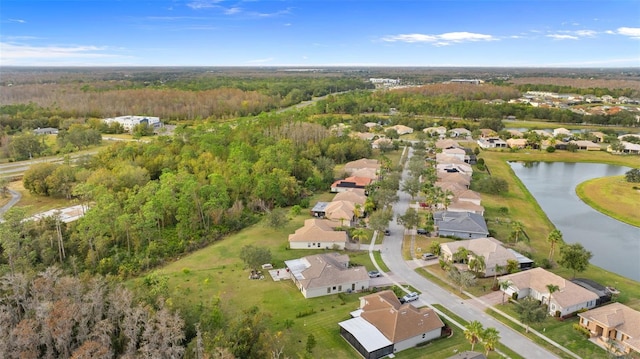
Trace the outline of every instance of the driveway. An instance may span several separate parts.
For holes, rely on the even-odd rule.
[[[408,265],[402,255],[402,246],[404,227],[391,220],[389,227],[392,235],[385,237],[383,244],[385,250],[381,251],[382,259],[392,272],[403,279],[422,293],[416,304],[431,306],[432,303],[439,303],[468,322],[475,320],[480,321],[484,327],[495,327],[500,333],[500,342],[516,352],[529,358],[538,359],[559,358],[554,354],[533,342],[489,315],[477,306],[467,304],[457,296],[447,291],[415,272],[413,266]],[[399,199],[393,207],[394,217],[405,214],[411,200],[410,195],[399,189],[398,193]],[[402,182],[410,177],[406,166],[402,173]],[[408,157],[412,155],[413,149],[408,147]]]

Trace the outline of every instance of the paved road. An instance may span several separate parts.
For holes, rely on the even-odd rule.
[[[526,358],[538,359],[559,358],[559,357],[533,342],[485,313],[481,308],[467,304],[462,299],[428,280],[414,271],[402,257],[402,241],[404,233],[404,227],[393,220],[389,226],[392,235],[385,237],[381,251],[382,259],[392,272],[414,287],[422,293],[419,300],[424,305],[438,303],[467,321],[479,320],[486,327],[495,327],[500,333],[501,338],[500,342]],[[399,201],[393,206],[394,216],[404,215],[410,203],[410,196],[402,191],[398,191]],[[403,181],[410,176],[405,168],[402,174]],[[412,148],[408,148],[408,156],[412,156]]]
[[[10,201],[6,204],[4,206],[0,207],[0,220],[2,220],[3,215],[13,206],[21,199],[21,193],[18,192],[10,189],[8,189],[9,192],[12,197]]]

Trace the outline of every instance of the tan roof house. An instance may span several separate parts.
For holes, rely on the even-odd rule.
[[[468,188],[470,186],[471,180],[471,176],[466,175],[458,172],[456,173],[447,173],[439,172],[441,173],[437,173],[438,181],[441,182],[454,182],[464,186]]]
[[[366,196],[363,189],[351,189],[346,191],[338,193],[334,196],[333,201],[348,201],[361,206],[366,202]]]
[[[467,155],[466,154],[465,150],[461,148],[446,148],[442,150],[442,153],[449,156],[455,157],[463,161],[463,163]]]
[[[436,148],[440,149],[457,148],[461,148],[457,141],[452,139],[444,139],[436,141]]]
[[[356,317],[339,323],[341,335],[366,358],[378,358],[410,348],[422,343],[435,339],[441,336],[444,324],[435,311],[429,308],[417,308],[408,303],[401,304],[393,291],[387,290],[368,295],[360,298],[360,309],[355,312]]]
[[[339,226],[351,226],[351,225],[355,218],[354,211],[355,207],[355,203],[348,201],[340,200],[338,201],[333,201],[328,204],[325,209],[325,218],[333,222],[337,222]]]
[[[413,133],[413,128],[403,125],[402,125],[398,124],[400,125],[395,125],[388,128],[389,129],[394,129],[399,134],[397,135],[401,135]]]
[[[465,128],[454,128],[449,131],[452,137],[469,137],[472,135],[471,131]]]
[[[306,220],[303,227],[298,229],[288,237],[289,245],[290,249],[309,249],[313,248],[320,249],[335,248],[344,249],[348,239],[347,231],[336,231],[335,228],[341,224],[325,219],[312,218]]]
[[[372,148],[377,149],[383,147],[388,147],[393,145],[393,141],[391,139],[384,137],[376,139],[372,143]]]
[[[453,192],[454,196],[462,191],[468,190],[467,186],[463,184],[451,181],[436,181],[433,186],[439,187],[444,191],[448,191]]]
[[[573,133],[569,130],[565,128],[559,127],[561,128],[557,128],[553,129],[553,136],[555,137],[560,135],[563,136],[571,136],[572,134]]]
[[[380,162],[376,159],[371,159],[363,158],[353,161],[347,162],[344,166],[344,172],[351,174],[355,171],[363,169],[369,169],[380,170],[381,166]]]
[[[437,153],[436,156],[436,163],[449,164],[462,164],[467,163],[464,160],[457,156],[451,155],[447,153]]]
[[[521,138],[524,136],[523,132],[520,131],[515,129],[510,129],[506,130],[512,137]]]
[[[472,166],[468,164],[463,162],[464,163],[437,163],[436,168],[437,172],[450,173],[462,173],[471,176],[473,172]]]
[[[603,132],[595,131],[591,132],[591,134],[596,138],[598,142],[603,143],[606,137],[606,136]]]
[[[349,255],[342,255],[338,253],[325,253],[305,257],[297,259],[285,261],[285,265],[289,272],[294,282],[305,298],[310,298],[339,293],[344,292],[353,292],[365,290],[369,288],[369,277],[365,266],[349,267]]]
[[[462,247],[474,253],[470,257],[475,255],[484,257],[486,268],[482,274],[487,277],[506,273],[507,260],[517,260],[515,254],[503,246],[501,242],[492,237],[484,237],[475,239],[454,241],[456,242],[441,243],[441,254],[444,260],[453,261],[454,254]],[[496,273],[496,266],[503,267]]]
[[[470,202],[463,201],[457,200],[453,200],[445,209],[450,212],[468,212],[477,214],[484,215],[484,207],[480,205]]]
[[[424,132],[431,135],[432,136],[437,135],[435,134],[442,136],[446,135],[447,129],[443,126],[438,126],[436,127],[430,127],[423,129],[423,133]]]
[[[510,138],[506,140],[507,145],[511,148],[517,148],[521,149],[526,147],[528,143],[528,140],[523,138]]]
[[[624,305],[616,302],[578,314],[581,326],[588,329],[600,345],[607,346],[607,340],[613,340],[623,347],[625,353],[630,353],[634,351],[640,354],[640,312]]]
[[[371,168],[363,168],[352,171],[350,174],[355,177],[360,177],[369,178],[373,180],[375,180],[379,178],[379,169]]]
[[[582,150],[593,151],[597,151],[601,150],[601,146],[597,144],[587,140],[578,140],[576,141],[571,141],[568,143],[572,143],[578,146],[578,149]]]
[[[549,314],[556,316],[565,316],[576,312],[582,309],[587,309],[594,308],[599,297],[596,293],[592,292],[542,268],[538,267],[532,269],[500,277],[501,281],[508,281],[512,284],[504,291],[508,295],[516,295],[517,299],[528,297],[532,297],[544,303],[548,303],[551,295],[549,310]],[[559,286],[559,290],[551,294],[546,286],[550,284]]]
[[[368,141],[370,141],[374,139],[376,135],[375,133],[367,132],[366,133],[360,132],[350,132],[350,134],[349,134],[352,138],[356,138]]]

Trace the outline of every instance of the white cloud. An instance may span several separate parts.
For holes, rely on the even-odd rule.
[[[596,35],[597,33],[596,31],[592,30],[576,30],[578,31],[574,31],[574,34],[578,36],[585,37],[592,37]]]
[[[558,40],[578,40],[578,37],[576,36],[564,34],[550,34],[545,36]]]
[[[194,0],[187,4],[187,6],[193,9],[198,9],[211,8],[218,7],[218,3],[222,2],[224,0]]]
[[[497,39],[490,35],[466,32],[451,32],[435,35],[413,33],[415,34],[407,34],[391,35],[383,37],[382,40],[386,42],[426,43],[431,43],[437,46],[445,46],[454,43],[482,41],[493,41]]]
[[[26,23],[26,21],[22,19],[8,19],[8,22],[15,23]]]
[[[239,13],[242,11],[242,8],[238,7],[233,7],[225,9],[224,13],[227,15],[231,15]]]
[[[27,65],[31,62],[38,62],[41,60],[52,60],[67,59],[74,60],[85,59],[108,58],[118,57],[119,55],[105,53],[107,47],[89,46],[59,46],[55,45],[37,46],[4,42],[0,42],[0,52],[2,55],[1,60],[3,65]]]
[[[631,38],[640,39],[640,28],[621,27],[621,28],[616,29],[618,34],[631,37]]]

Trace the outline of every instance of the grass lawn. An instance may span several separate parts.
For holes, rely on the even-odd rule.
[[[600,358],[605,359],[609,357],[605,350],[594,344],[587,339],[578,332],[573,329],[573,325],[579,322],[579,318],[577,316],[563,320],[559,320],[553,317],[548,317],[542,322],[530,326],[532,328],[542,333],[549,338],[565,347],[582,358]],[[572,358],[565,353],[552,346],[531,333],[526,334],[524,329],[491,310],[487,310],[490,314],[524,335],[564,358]],[[518,315],[514,309],[517,304],[511,303],[507,303],[504,305],[499,305],[497,308],[517,319]]]
[[[69,200],[62,198],[57,198],[44,196],[34,195],[24,188],[22,181],[13,181],[8,186],[9,188],[22,194],[22,197],[15,207],[25,207],[27,216],[31,216],[38,213],[57,208],[61,208],[71,206],[77,204],[71,200]]]
[[[632,187],[638,187],[638,183],[631,183],[626,181],[624,176],[612,176],[592,179],[582,183],[577,186],[576,191],[577,195],[586,203],[595,209],[618,220],[635,226],[640,227],[640,190]]]

